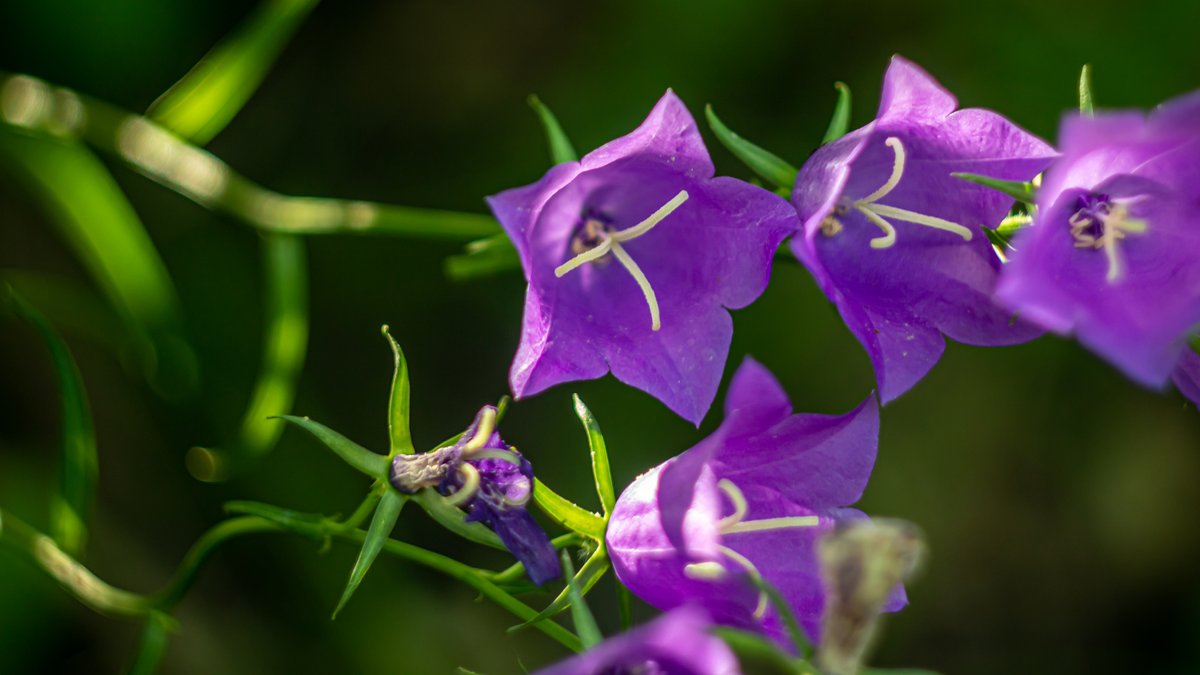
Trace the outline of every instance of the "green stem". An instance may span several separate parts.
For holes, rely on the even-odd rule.
[[[140,173],[204,207],[227,214],[254,227],[267,231],[307,235],[336,233],[387,234],[442,240],[471,240],[498,233],[498,224],[488,215],[396,206],[363,201],[283,195],[259,186],[238,173],[214,155],[191,144],[146,117],[130,113],[103,102],[28,76],[0,73],[0,97],[6,102],[0,121],[25,130],[67,139],[77,138],[123,162]]]
[[[170,609],[186,594],[209,556],[218,546],[231,539],[250,534],[282,531],[281,527],[275,523],[255,516],[243,516],[226,520],[214,526],[198,539],[185,556],[168,586],[150,599],[154,607],[163,610]]]

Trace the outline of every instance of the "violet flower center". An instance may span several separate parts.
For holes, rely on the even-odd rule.
[[[1120,279],[1123,273],[1123,267],[1116,243],[1131,233],[1142,234],[1148,229],[1146,221],[1129,217],[1129,201],[1119,202],[1102,193],[1087,193],[1079,197],[1075,205],[1076,210],[1067,220],[1076,249],[1104,250],[1108,265],[1106,280],[1112,284]]]
[[[832,213],[820,223],[820,232],[827,237],[835,236],[845,228],[839,219],[855,209],[882,231],[883,235],[869,241],[870,247],[877,250],[891,248],[896,243],[896,231],[889,219],[915,224],[956,234],[969,242],[973,236],[972,230],[951,221],[880,203],[879,201],[888,195],[899,185],[906,168],[906,152],[899,138],[893,136],[885,139],[885,143],[893,152],[894,157],[891,174],[884,184],[867,196],[859,199],[852,199],[844,195],[839,200]]]

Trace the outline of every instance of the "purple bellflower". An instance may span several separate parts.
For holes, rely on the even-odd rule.
[[[818,149],[800,170],[791,199],[803,223],[803,232],[792,239],[792,249],[839,311],[850,330],[866,348],[875,371],[883,404],[906,392],[935,365],[945,348],[945,337],[973,345],[1008,345],[1032,339],[1039,332],[996,305],[992,295],[1001,263],[980,227],[995,227],[1007,215],[1013,200],[998,192],[952,177],[953,172],[977,173],[1004,180],[1029,181],[1052,161],[1054,149],[995,113],[980,109],[957,110],[957,99],[913,63],[895,56],[885,76],[878,115],[872,123]]]
[[[534,184],[505,191],[487,201],[517,249],[528,282],[521,339],[510,373],[511,388],[518,399],[567,381],[598,378],[611,371],[617,379],[653,395],[682,417],[698,425],[715,397],[732,338],[732,321],[727,310],[749,306],[766,288],[776,247],[799,223],[785,201],[770,192],[732,178],[717,176],[692,116],[674,93],[668,90],[638,129],[589,153],[579,161],[558,164]]]
[[[617,577],[634,593],[653,606],[666,610],[692,602],[704,606],[716,622],[763,632],[785,646],[790,646],[781,618],[746,576],[762,579],[778,588],[811,638],[817,641],[826,597],[816,550],[817,537],[844,521],[866,518],[860,511],[843,507],[860,499],[876,456],[879,424],[878,407],[873,395],[851,413],[840,416],[793,414],[786,392],[763,366],[748,358],[733,376],[725,405],[725,420],[713,434],[694,447],[637,478],[621,495],[611,515],[606,541]],[[906,604],[901,588],[886,606],[891,612]]]
[[[739,675],[741,671],[733,653],[722,640],[708,633],[711,623],[705,611],[697,606],[681,607],[659,617],[645,625],[607,640],[584,653],[538,672],[534,675]]]
[[[1188,335],[1200,325],[1200,91],[1165,103],[1148,115],[1137,112],[1106,113],[1093,118],[1071,115],[1063,120],[1060,135],[1062,158],[1049,170],[1038,192],[1038,210],[1032,227],[1020,232],[1013,242],[1016,250],[1004,271],[997,291],[999,300],[1025,318],[1059,334],[1073,333],[1079,341],[1146,387],[1163,388],[1175,370],[1177,386],[1191,398],[1196,393],[1194,356],[1186,344]]]
[[[548,537],[526,509],[533,487],[533,472],[530,464],[519,452],[502,441],[495,427],[497,409],[491,405],[482,407],[471,425],[454,445],[439,448],[428,453],[395,455],[390,474],[390,483],[402,493],[412,494],[426,488],[434,488],[453,504],[467,509],[467,522],[481,522],[494,530],[508,550],[523,564],[530,580],[538,585],[559,577],[562,571],[556,552]]]

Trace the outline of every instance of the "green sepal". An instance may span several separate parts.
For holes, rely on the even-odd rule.
[[[1090,117],[1094,115],[1094,103],[1092,89],[1092,69],[1090,64],[1085,64],[1081,70],[1078,87],[1079,107],[1081,115]]]
[[[1004,180],[976,174],[961,172],[952,172],[951,176],[1001,192],[1014,199],[1027,204],[1034,204],[1036,200],[1036,191],[1032,183],[1026,182]]]
[[[148,116],[180,136],[202,145],[226,127],[256,90],[281,51],[303,20],[316,5],[319,0],[267,0],[259,5],[245,22],[233,33],[205,55],[187,74],[150,106]]]
[[[381,498],[364,540],[362,548],[353,568],[344,591],[332,616],[335,619],[354,593],[383,547],[395,525],[402,508],[408,497],[395,490],[388,490]]]
[[[309,432],[353,468],[373,478],[386,481],[388,477],[388,461],[387,457],[371,452],[346,438],[337,432],[309,418],[290,415],[282,415],[275,418],[289,422]]]
[[[425,489],[412,496],[413,500],[436,522],[444,528],[466,540],[507,552],[507,549],[496,534],[482,523],[465,521],[465,512],[448,502],[444,497],[432,489]]]
[[[829,125],[821,142],[824,145],[840,138],[848,133],[851,109],[851,94],[848,86],[842,82],[835,82],[835,87],[838,97]]]
[[[52,499],[50,534],[63,551],[76,558],[80,558],[87,540],[88,524],[98,473],[98,457],[96,439],[89,405],[81,374],[69,348],[45,318],[10,287],[0,287],[0,304],[11,307],[17,314],[34,328],[49,351],[57,379],[61,403],[61,434],[59,458],[59,489]]]
[[[795,182],[798,170],[783,159],[759,146],[746,140],[728,128],[716,115],[711,105],[707,105],[705,111],[708,124],[721,143],[736,157],[752,170],[775,187],[790,190]]]
[[[530,95],[526,101],[537,114],[544,129],[548,144],[552,161],[557,164],[578,160],[578,155],[573,145],[565,133],[553,112],[535,95]]]
[[[390,455],[415,453],[412,441],[410,429],[410,388],[407,362],[401,349],[390,333],[388,325],[382,325],[381,331],[391,347],[394,359],[394,370],[388,402],[388,416]]]
[[[549,488],[538,479],[534,478],[533,499],[542,511],[560,525],[569,530],[580,534],[597,541],[603,541],[607,521],[599,515],[586,510],[562,497]]]
[[[474,241],[467,245],[464,253],[448,257],[444,264],[444,272],[449,279],[456,281],[465,281],[520,269],[521,263],[518,253],[505,232]]]
[[[547,620],[571,607],[573,612],[577,604],[583,605],[582,597],[588,593],[612,566],[605,549],[602,545],[591,555],[577,573],[571,564],[569,553],[562,550],[564,577],[568,582],[550,604],[534,617],[523,623],[509,628],[508,632],[512,633],[529,627],[539,622]],[[586,647],[590,646],[583,628],[576,619],[576,630]]]
[[[605,518],[610,514],[615,504],[616,498],[608,455],[605,440],[595,418],[577,394],[573,396],[574,407],[577,415],[583,425],[588,438],[594,479],[597,492]]]

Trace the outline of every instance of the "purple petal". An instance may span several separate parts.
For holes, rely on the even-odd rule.
[[[467,520],[482,522],[496,532],[503,544],[525,568],[526,574],[536,586],[561,577],[561,567],[555,548],[542,528],[524,508],[498,509],[477,498],[472,503]]]
[[[1196,406],[1200,408],[1200,356],[1188,347],[1183,353],[1172,375],[1172,379],[1177,389]]]
[[[690,178],[711,178],[715,170],[692,115],[673,91],[668,89],[639,127],[629,134],[603,145],[582,158],[581,163],[584,169],[595,169],[631,156],[647,156],[662,164],[685,174]]]

